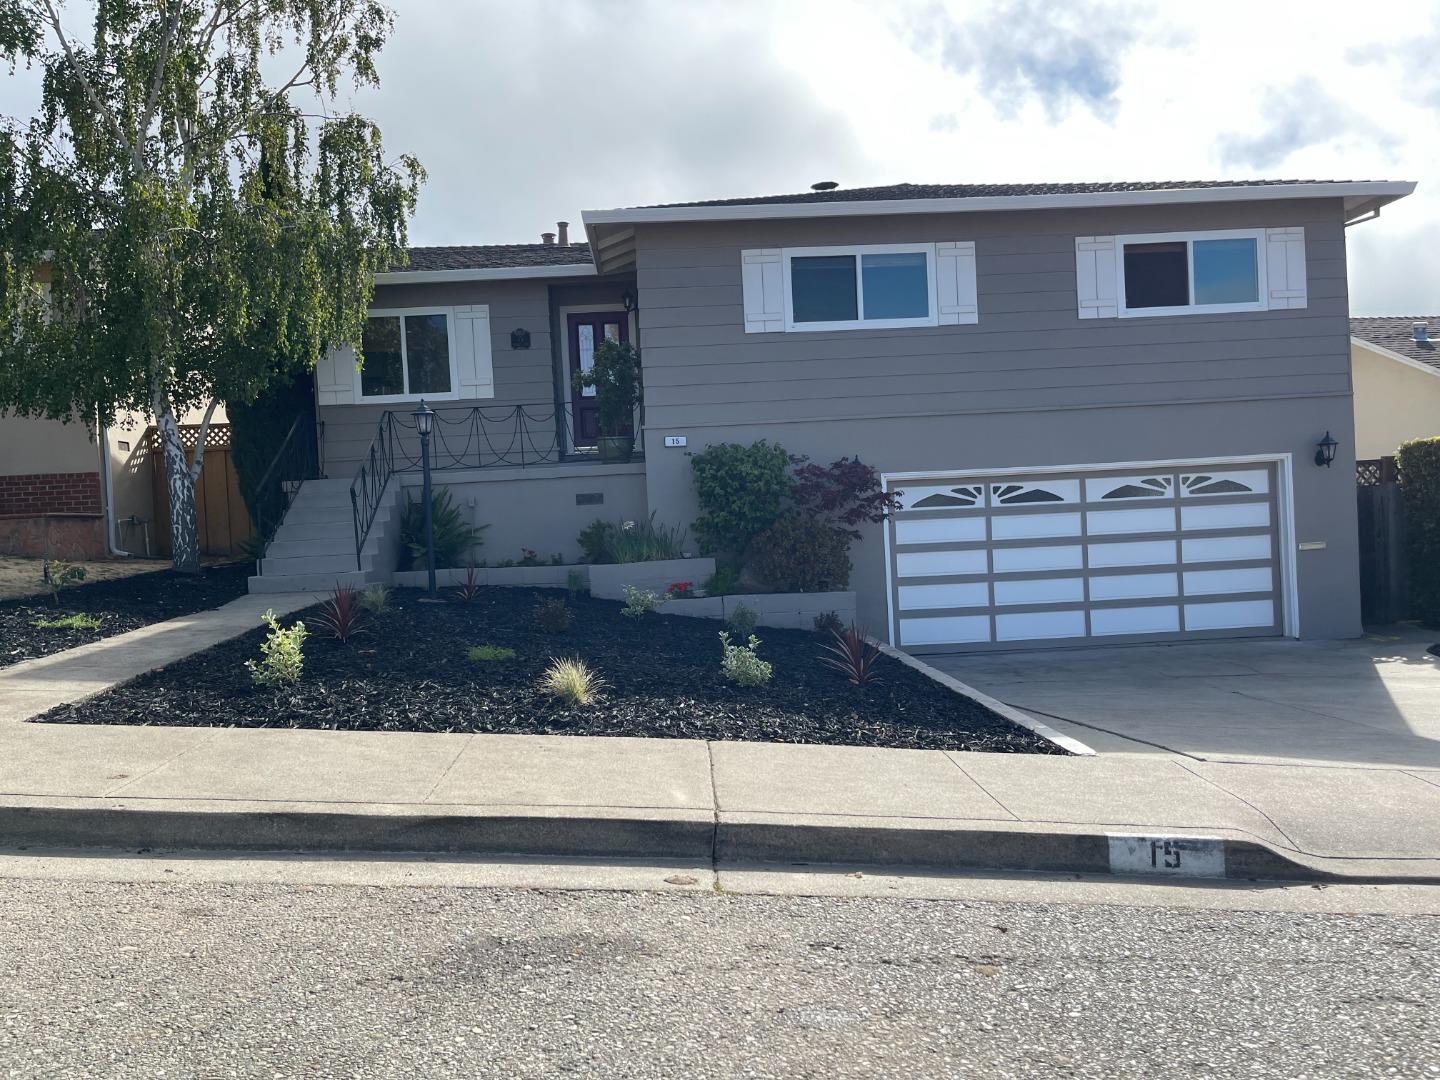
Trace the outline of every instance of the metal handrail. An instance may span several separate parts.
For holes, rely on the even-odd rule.
[[[313,417],[303,413],[296,416],[261,479],[254,489],[254,525],[260,542],[257,554],[257,571],[275,531],[305,480],[318,478],[318,440]]]
[[[511,406],[482,406],[434,409],[430,447],[432,471],[513,467],[598,459],[595,450],[571,449],[569,410],[550,403],[524,403]],[[393,473],[417,471],[423,467],[415,418],[411,411],[385,411],[350,489],[358,569],[361,565],[361,553]],[[637,432],[637,458],[641,443]]]

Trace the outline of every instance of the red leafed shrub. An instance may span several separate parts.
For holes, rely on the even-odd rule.
[[[313,619],[323,629],[342,642],[348,642],[352,636],[363,631],[369,614],[361,605],[361,594],[354,587],[346,585],[336,585],[329,598],[322,603],[320,611]]]
[[[481,587],[478,580],[477,568],[473,562],[467,564],[465,577],[456,594],[458,599],[465,603],[474,603],[481,594]]]
[[[694,596],[694,589],[693,582],[687,581],[677,581],[668,585],[665,590],[668,596],[672,599],[679,599],[690,598]]]
[[[862,522],[878,523],[899,507],[897,494],[883,492],[877,470],[854,457],[843,457],[826,466],[810,462],[805,456],[791,456],[794,482],[790,497],[797,510],[832,524],[856,540],[861,535],[856,526]]]
[[[864,629],[852,622],[846,629],[831,631],[835,643],[824,646],[831,656],[821,656],[821,663],[844,674],[850,683],[859,687],[880,682],[875,669],[881,654],[878,648],[870,642]]]
[[[847,588],[849,583],[851,564],[848,552],[852,537],[845,530],[816,518],[792,513],[784,516],[754,539],[749,550],[750,564],[773,589],[783,592],[817,592]]]

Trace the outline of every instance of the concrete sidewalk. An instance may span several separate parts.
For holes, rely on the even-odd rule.
[[[0,845],[319,850],[415,851],[685,858],[724,861],[863,863],[1106,872],[1108,833],[1170,838],[1213,836],[1225,842],[1226,874],[1265,877],[1351,876],[1388,880],[1440,880],[1440,772],[1221,764],[1150,754],[1062,757],[647,739],[0,724]]]
[[[271,608],[280,617],[318,602],[311,594],[280,595],[245,595],[217,608],[167,620],[66,651],[0,668],[0,725],[21,721],[64,703],[78,701],[260,626],[262,613]]]

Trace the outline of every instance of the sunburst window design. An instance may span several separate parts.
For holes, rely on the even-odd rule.
[[[1187,494],[1200,495],[1251,493],[1255,488],[1230,478],[1220,478],[1207,474],[1182,475],[1182,483]]]
[[[936,491],[911,504],[910,509],[944,508],[949,507],[972,507],[979,504],[983,495],[983,488],[979,485],[954,487],[944,491]]]
[[[1136,483],[1125,483],[1107,492],[1102,496],[1102,500],[1150,498],[1163,498],[1170,494],[1173,483],[1172,477],[1147,477]]]
[[[1016,484],[992,485],[991,494],[994,501],[1003,505],[1011,505],[1062,502],[1066,501],[1065,496],[1049,489],[1034,485]]]

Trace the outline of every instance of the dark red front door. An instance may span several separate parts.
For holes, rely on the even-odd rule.
[[[572,313],[568,317],[568,349],[571,377],[571,393],[573,446],[578,447],[596,446],[599,434],[598,413],[594,387],[575,391],[573,384],[573,372],[591,368],[595,347],[606,338],[628,343],[628,314],[623,310],[609,312]]]

